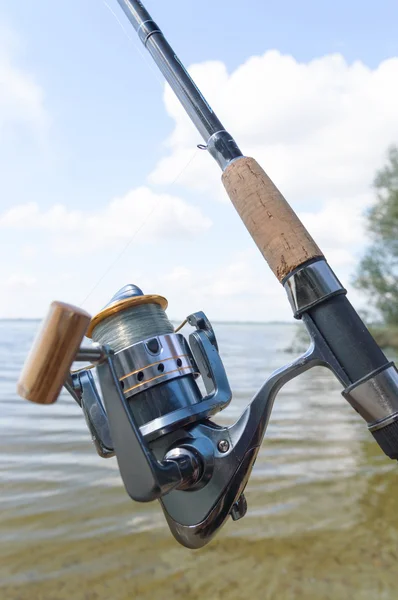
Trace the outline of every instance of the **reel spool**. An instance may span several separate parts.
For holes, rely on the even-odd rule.
[[[203,399],[195,380],[199,373],[189,346],[183,335],[174,333],[174,329],[165,312],[167,300],[161,296],[145,295],[137,286],[129,285],[123,288],[114,296],[106,307],[91,320],[86,335],[98,343],[112,348],[114,355],[114,364],[119,383],[132,416],[147,440],[153,439],[186,422],[186,417],[191,418],[191,411],[185,415],[184,409],[199,404]],[[180,411],[171,418],[166,418],[167,414]],[[207,320],[203,317],[203,324]]]

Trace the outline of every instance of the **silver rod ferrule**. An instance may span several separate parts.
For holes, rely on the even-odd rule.
[[[310,264],[301,266],[289,275],[284,284],[287,295],[295,317],[300,318],[302,314],[319,303],[333,296],[340,294],[346,294],[346,290],[341,284],[326,261],[323,259]]]

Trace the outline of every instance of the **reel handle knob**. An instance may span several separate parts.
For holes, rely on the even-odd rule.
[[[68,375],[90,321],[91,317],[87,312],[75,306],[54,300],[51,305],[48,313],[44,321],[27,358],[17,384],[17,391],[20,396],[30,401],[42,404],[51,404],[55,402]]]

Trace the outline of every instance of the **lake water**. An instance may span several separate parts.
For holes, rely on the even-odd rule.
[[[17,377],[39,323],[32,321],[1,321],[0,330],[0,600],[73,600],[182,599],[187,600],[284,599],[398,599],[398,505],[397,466],[382,454],[360,418],[341,397],[339,384],[327,369],[315,368],[289,383],[278,395],[266,436],[245,493],[248,504],[247,517],[237,522],[229,521],[210,545],[196,552],[180,547],[170,534],[157,502],[141,505],[130,501],[122,485],[115,459],[102,460],[93,448],[79,407],[64,393],[55,406],[36,406],[18,398],[15,391]],[[270,372],[293,359],[286,351],[294,335],[296,325],[217,324],[215,329],[235,397],[226,411],[214,418],[221,423],[233,423]]]

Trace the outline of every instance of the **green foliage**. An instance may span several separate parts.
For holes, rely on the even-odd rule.
[[[376,174],[374,185],[377,195],[376,204],[367,212],[367,229],[372,243],[360,263],[354,284],[365,292],[369,298],[371,306],[376,309],[382,320],[386,325],[398,325],[398,147],[394,146],[388,150],[388,161],[385,167]]]
[[[306,351],[310,344],[311,340],[306,328],[301,321],[297,325],[296,331],[292,341],[290,345],[286,349],[285,347],[285,352],[297,355],[301,354]]]
[[[398,349],[398,327],[394,326],[382,327],[373,326],[370,331],[374,338],[381,348],[387,351],[389,358],[394,358]]]

